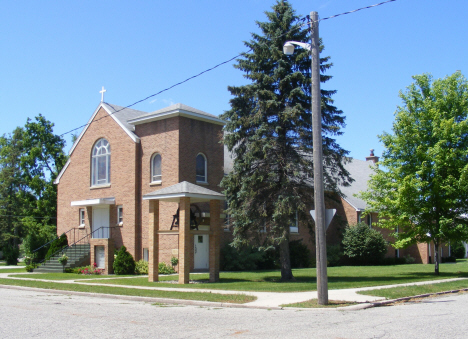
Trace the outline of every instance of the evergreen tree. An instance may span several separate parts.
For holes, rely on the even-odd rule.
[[[306,209],[313,201],[313,178],[311,100],[311,64],[309,51],[299,49],[291,57],[283,54],[283,44],[290,40],[305,42],[310,41],[307,23],[298,17],[288,1],[277,1],[272,12],[266,12],[268,22],[257,22],[262,34],[252,33],[252,40],[244,43],[250,50],[237,60],[236,67],[245,73],[244,77],[252,81],[247,86],[227,87],[234,97],[230,102],[232,108],[221,116],[226,120],[224,142],[234,159],[233,171],[223,179],[222,185],[228,198],[228,211],[234,221],[234,245],[239,247],[253,239],[268,241],[261,246],[280,246],[282,280],[293,280],[289,252],[289,226],[295,224],[296,210],[301,219],[310,223],[310,216],[306,217]],[[333,106],[332,95],[336,92],[322,90],[322,125],[325,187],[328,192],[338,192],[338,184],[346,185],[350,182],[349,173],[343,168],[343,162],[348,152],[342,149],[333,138],[341,134],[340,128],[344,126],[344,113]],[[331,67],[328,56],[320,59],[322,73]],[[321,74],[321,82],[326,82],[331,77]]]

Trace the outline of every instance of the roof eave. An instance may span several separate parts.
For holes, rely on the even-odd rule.
[[[157,113],[138,118],[132,119],[127,122],[133,125],[138,125],[151,122],[170,118],[172,117],[181,116],[193,119],[212,123],[225,126],[225,122],[221,119],[215,117],[211,117],[201,114],[181,109],[175,109],[170,111],[161,113]]]

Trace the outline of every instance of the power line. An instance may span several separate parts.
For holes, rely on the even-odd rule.
[[[235,59],[253,50],[251,48],[246,52],[244,52],[203,71],[197,74],[175,84],[145,98],[137,101],[130,105],[124,107],[111,113],[110,114],[73,129],[61,134],[60,137],[80,129],[100,120],[104,119],[127,108],[129,108],[158,95],[173,88],[200,76],[230,62]],[[382,5],[388,3],[396,1],[397,0],[388,0],[383,2],[365,7],[342,13],[338,14],[318,20],[318,21],[322,21],[334,18],[340,16],[357,12],[361,10],[368,9]],[[309,24],[310,19],[309,15],[308,15],[298,20],[304,22],[301,24],[296,26],[287,32],[284,33],[277,37],[278,38],[283,36],[303,27],[304,26]]]
[[[175,84],[147,97],[143,99],[139,100],[132,104],[124,107],[98,119],[92,121],[86,124],[80,126],[61,134],[60,137],[61,137],[72,132],[80,129],[100,120],[104,119],[127,108],[129,108],[160,94],[182,84],[200,76],[221,66],[228,63],[237,58],[245,54],[245,53],[249,53],[253,49],[249,49],[249,50],[216,65],[197,74]],[[290,33],[308,24],[309,18],[308,15],[298,20],[304,22],[300,25],[296,26],[287,32],[284,33],[277,37],[278,38]]]
[[[386,1],[365,7],[360,8],[350,11],[338,14],[318,20],[318,21],[322,21],[338,17],[339,16],[340,16],[357,12],[365,9],[369,9],[375,7],[392,2],[397,1],[395,0],[390,0]]]

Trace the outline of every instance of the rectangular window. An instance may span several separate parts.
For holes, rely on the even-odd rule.
[[[85,210],[84,208],[80,208],[79,211],[79,226],[85,226]]]
[[[147,262],[149,261],[149,255],[148,248],[143,248],[143,260]]]
[[[298,214],[296,210],[295,218],[295,222],[290,227],[290,233],[298,233]]]
[[[372,216],[369,212],[369,215],[368,213],[366,217],[367,221],[368,222],[366,222],[369,227],[373,226],[372,225]]]
[[[118,206],[117,209],[117,223],[119,226],[123,225],[123,206]]]

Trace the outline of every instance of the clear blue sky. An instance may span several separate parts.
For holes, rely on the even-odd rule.
[[[214,0],[142,1],[1,1],[0,6],[0,134],[9,133],[17,126],[23,126],[27,119],[41,113],[55,124],[55,133],[60,134],[86,123],[100,101],[100,88],[106,87],[105,102],[123,106],[131,104],[245,51],[243,41],[250,40],[250,32],[259,32],[255,21],[266,21],[264,13],[274,4],[274,0],[247,0],[225,1]],[[459,70],[467,76],[468,52],[466,14],[468,10],[468,0],[398,0],[391,3],[321,22],[319,31],[325,46],[324,55],[329,55],[334,65],[329,72],[334,78],[323,87],[339,91],[334,97],[336,106],[345,112],[347,125],[339,142],[355,158],[364,159],[373,147],[379,156],[383,150],[376,135],[391,129],[396,107],[401,103],[397,93],[412,82],[412,75],[428,72],[438,79]],[[230,97],[227,86],[245,84],[242,72],[233,68],[233,62],[133,107],[148,112],[179,102],[216,115],[228,110]],[[316,10],[321,18],[377,3],[383,0],[290,0],[296,12],[302,16]],[[67,134],[67,151],[72,142]]]

